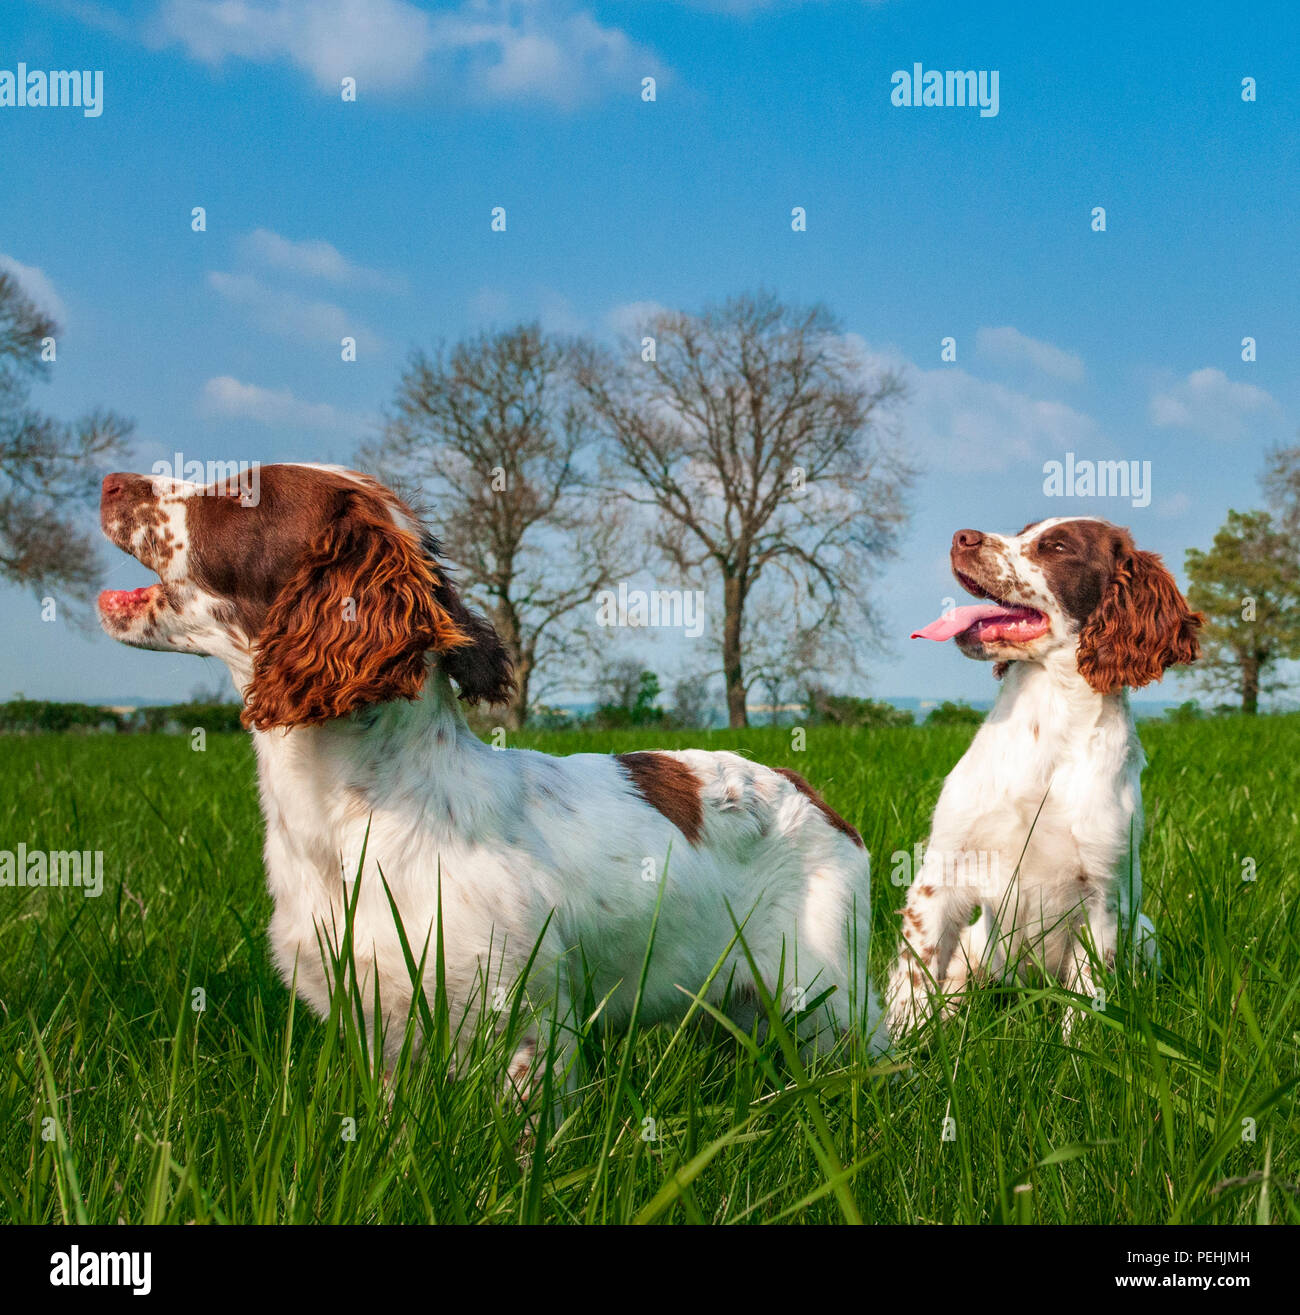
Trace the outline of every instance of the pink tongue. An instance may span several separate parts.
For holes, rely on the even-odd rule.
[[[912,633],[911,638],[924,638],[937,641],[945,641],[965,631],[979,621],[996,618],[1008,621],[1027,619],[1035,614],[1028,609],[1010,608],[996,604],[989,603],[955,607],[947,611],[939,618],[918,631]]]

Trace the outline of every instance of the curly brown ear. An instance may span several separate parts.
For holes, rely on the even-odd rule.
[[[471,704],[502,704],[509,701],[515,690],[513,667],[509,653],[490,622],[466,606],[443,570],[438,569],[439,584],[435,592],[436,600],[456,626],[467,638],[467,642],[443,654],[439,665],[458,685],[460,699]]]
[[[1157,555],[1126,546],[1119,552],[1113,574],[1096,609],[1084,624],[1078,639],[1078,668],[1090,685],[1100,693],[1113,693],[1126,686],[1139,687],[1160,679],[1168,666],[1196,661],[1200,653],[1197,633],[1205,618],[1190,611],[1174,580]]]
[[[309,555],[272,604],[258,641],[253,676],[242,717],[245,725],[260,730],[325,722],[369,704],[419,697],[427,674],[427,651],[453,652],[474,642],[440,604],[436,595],[442,582],[434,564],[424,556],[417,536],[395,523],[386,502],[366,489],[340,492],[337,510]]]

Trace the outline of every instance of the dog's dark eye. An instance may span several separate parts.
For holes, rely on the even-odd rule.
[[[1064,551],[1066,546],[1063,541],[1054,541],[1044,545],[1044,551],[1053,552],[1060,552]]]

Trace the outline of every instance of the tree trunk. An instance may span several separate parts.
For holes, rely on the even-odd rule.
[[[528,693],[532,666],[531,653],[525,653],[521,640],[520,628],[516,612],[507,600],[501,599],[495,608],[494,625],[512,663],[516,691],[505,707],[504,726],[509,730],[520,730],[526,722],[528,713]]]
[[[521,729],[527,721],[529,704],[529,685],[532,665],[522,658],[515,667],[515,694],[507,705],[505,722],[507,729],[516,730]]]
[[[744,596],[739,577],[727,576],[724,581],[723,667],[728,711],[729,726],[733,728],[747,727],[746,693],[743,681],[741,635],[742,629]]]
[[[1242,711],[1249,715],[1257,715],[1259,687],[1259,659],[1252,654],[1244,658],[1242,666]]]

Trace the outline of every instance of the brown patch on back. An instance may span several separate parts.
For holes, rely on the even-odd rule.
[[[786,779],[818,809],[833,828],[848,836],[858,847],[865,848],[864,842],[856,829],[826,803],[800,774],[788,768],[773,768],[775,772]]]
[[[699,780],[689,767],[664,753],[652,752],[633,752],[615,755],[616,760],[627,774],[636,790],[647,803],[675,825],[693,846],[700,840],[703,818]]]

